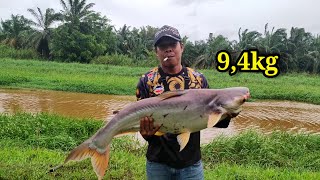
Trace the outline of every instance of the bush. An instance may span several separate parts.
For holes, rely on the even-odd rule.
[[[118,54],[116,52],[116,54],[101,56],[98,57],[92,60],[91,63],[96,64],[104,64],[115,65],[124,66],[122,65],[130,66],[134,64],[134,63],[133,59],[126,55]]]
[[[39,59],[39,57],[36,51],[31,49],[15,49],[11,47],[1,44],[0,45],[0,58],[5,58],[22,59]]]
[[[99,43],[95,35],[88,35],[83,33],[78,29],[72,27],[68,25],[64,25],[59,27],[55,30],[53,34],[52,45],[52,53],[55,58],[61,59],[67,62],[72,62],[89,63],[93,58],[103,54],[106,49],[105,45],[103,43]]]
[[[140,60],[131,58],[127,55],[119,54],[115,53],[110,55],[108,54],[104,56],[100,56],[92,60],[91,63],[96,64],[106,64],[111,65],[126,66],[130,66],[149,67],[154,67],[158,65],[158,61],[156,57],[151,53],[150,52],[147,59],[142,59]]]

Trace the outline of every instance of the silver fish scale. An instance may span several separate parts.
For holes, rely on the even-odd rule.
[[[189,131],[194,131],[203,129],[207,123],[208,115],[204,113],[204,109],[199,107],[182,111],[187,105],[168,104],[166,107],[158,105],[154,105],[148,106],[142,109],[130,114],[121,121],[126,121],[126,124],[120,128],[124,131],[133,129],[133,127],[138,128],[139,131],[140,119],[146,116],[152,116],[155,125],[162,125],[159,131],[164,132],[176,132],[174,133]],[[161,112],[159,110],[161,106]]]
[[[129,131],[139,132],[140,120],[143,117],[152,115],[155,124],[162,125],[159,131],[164,133],[168,132],[172,133],[193,132],[199,131],[207,128],[209,114],[214,113],[234,113],[233,109],[239,108],[243,103],[242,99],[248,95],[248,88],[229,88],[231,89],[215,90],[208,89],[198,90],[191,90],[180,96],[165,99],[157,98],[149,98],[141,100],[120,111],[107,125],[103,127],[98,135],[94,137],[95,144],[101,149],[105,149],[115,135]],[[220,111],[217,111],[217,107],[222,108]],[[217,105],[224,103],[222,107]],[[228,107],[228,109],[224,108]]]

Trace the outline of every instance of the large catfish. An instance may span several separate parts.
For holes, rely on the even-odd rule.
[[[158,96],[141,100],[133,103],[119,111],[105,126],[100,129],[90,138],[74,149],[67,157],[64,164],[71,160],[79,161],[89,157],[91,157],[92,166],[99,179],[102,179],[108,166],[109,156],[109,147],[113,137],[121,134],[133,132],[138,132],[140,128],[140,118],[147,116],[151,116],[154,120],[154,124],[161,126],[156,135],[160,136],[166,133],[170,133],[177,134],[177,140],[180,145],[181,152],[189,141],[190,133],[213,127],[216,124],[227,117],[234,117],[239,114],[241,110],[241,105],[250,97],[249,89],[245,87],[233,87],[222,89],[192,89],[177,91],[169,91]]]

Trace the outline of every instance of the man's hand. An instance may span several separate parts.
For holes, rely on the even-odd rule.
[[[147,117],[142,118],[140,121],[140,133],[146,140],[149,137],[153,135],[159,130],[161,126],[157,125],[158,126],[154,126],[153,122],[153,118],[149,117],[145,116]]]

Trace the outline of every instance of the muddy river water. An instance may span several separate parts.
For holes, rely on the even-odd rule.
[[[120,109],[136,100],[135,96],[102,95],[98,94],[75,93],[54,91],[32,90],[20,90],[0,89],[0,113],[7,113],[11,114],[20,111],[35,113],[42,112],[54,113],[65,116],[85,118],[94,118],[100,120],[111,119],[113,110],[120,110]],[[267,101],[246,102],[243,107],[243,111],[231,122],[229,127],[225,129],[212,128],[201,131],[201,142],[206,143],[213,139],[216,135],[234,135],[245,130],[254,129],[264,133],[269,133],[278,130],[282,131],[299,132],[316,134],[320,133],[320,105],[316,105],[304,103],[288,101]],[[136,135],[140,140],[139,134]]]

